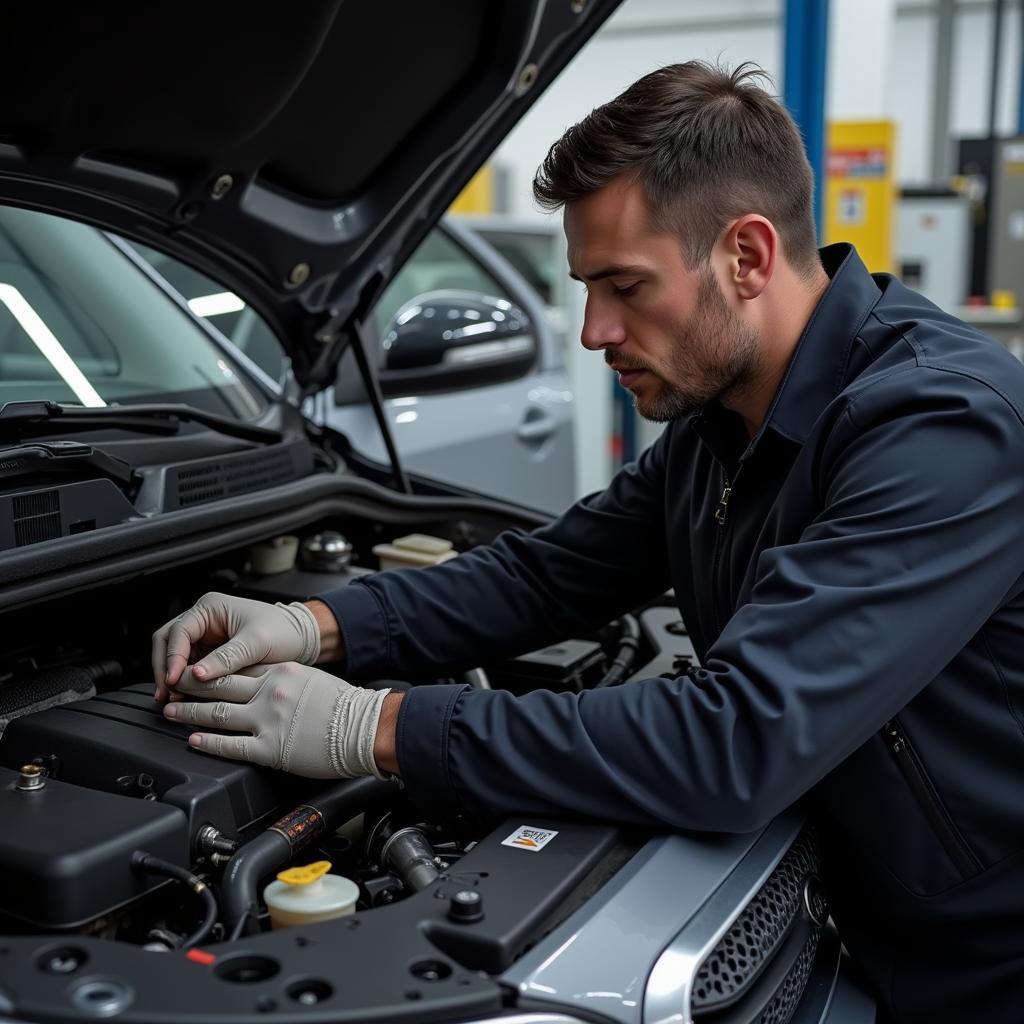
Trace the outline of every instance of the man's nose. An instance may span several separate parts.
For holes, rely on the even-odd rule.
[[[593,296],[588,296],[585,309],[583,326],[581,333],[581,343],[587,350],[596,351],[624,343],[626,335],[625,329],[621,321],[606,305],[595,300]]]

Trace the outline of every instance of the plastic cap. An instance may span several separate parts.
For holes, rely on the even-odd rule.
[[[318,880],[328,872],[331,866],[330,861],[322,860],[303,866],[296,866],[280,872],[276,876],[277,880],[289,885],[308,885]]]

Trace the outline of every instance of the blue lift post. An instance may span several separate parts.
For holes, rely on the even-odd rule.
[[[784,102],[802,132],[815,183],[815,217],[820,241],[822,232],[825,144],[825,103],[829,0],[786,0],[784,22]]]

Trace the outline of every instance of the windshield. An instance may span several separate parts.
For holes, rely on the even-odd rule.
[[[96,228],[32,211],[0,207],[0,402],[47,400],[96,407],[117,403],[182,402],[219,414],[248,419],[260,414],[266,403],[187,311],[178,306]]]

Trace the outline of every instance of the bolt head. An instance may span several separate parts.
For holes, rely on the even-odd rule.
[[[46,973],[59,974],[66,974],[73,973],[80,965],[78,958],[72,955],[62,956],[58,954],[46,961],[45,966]]]
[[[536,64],[531,63],[524,66],[520,73],[515,90],[517,95],[524,95],[535,83],[538,76],[538,68]]]
[[[33,764],[26,764],[21,767],[20,771],[19,778],[16,784],[17,789],[24,791],[35,790],[43,788],[45,784],[45,777],[42,769],[39,765]]]
[[[222,174],[215,179],[211,188],[211,196],[215,199],[221,198],[233,187],[233,177],[229,174]]]
[[[289,273],[287,280],[289,285],[298,286],[304,283],[309,278],[311,269],[309,264],[305,262],[300,262],[293,267]]]

